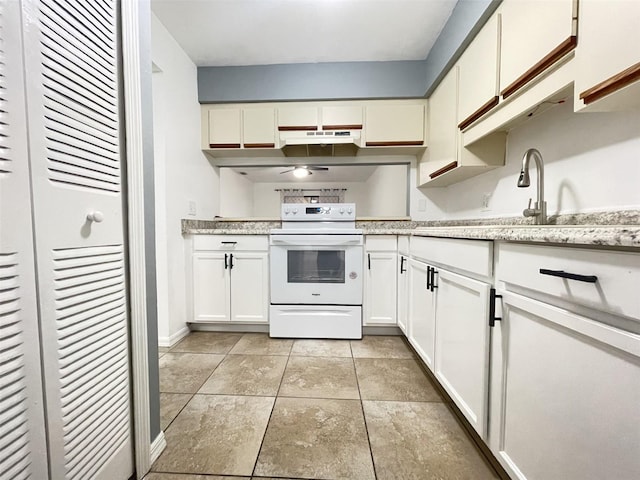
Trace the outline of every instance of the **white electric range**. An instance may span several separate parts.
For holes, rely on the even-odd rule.
[[[363,231],[355,228],[355,204],[283,204],[281,212],[282,228],[272,230],[270,237],[270,336],[294,338],[327,338],[362,339],[363,255]]]

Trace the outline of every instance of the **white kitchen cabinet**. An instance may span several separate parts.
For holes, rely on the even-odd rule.
[[[208,140],[209,148],[240,148],[241,144],[241,110],[238,108],[220,108],[218,109],[210,109],[208,112]]]
[[[424,146],[425,132],[425,107],[424,103],[412,104],[403,104],[386,103],[365,106],[366,114],[365,130],[366,140],[366,146],[372,147],[381,146]]]
[[[322,125],[322,130],[361,130],[363,127],[363,109],[362,105],[331,105],[321,107]]]
[[[576,52],[575,110],[602,111],[623,110],[640,107],[640,27],[640,2],[624,0],[581,0],[579,11],[580,39]]]
[[[268,287],[268,240],[266,236],[238,236],[203,235],[195,237],[192,258],[192,276],[193,306],[192,321],[208,323],[217,322],[268,323],[269,292]]]
[[[434,371],[435,325],[435,312],[436,302],[435,295],[429,289],[430,276],[432,267],[423,262],[413,259],[409,259],[409,308],[407,324],[408,340],[423,361],[430,370]]]
[[[510,97],[543,73],[574,49],[577,43],[577,0],[505,0],[498,9],[502,17],[500,71],[500,91],[503,98]]]
[[[408,328],[409,298],[409,236],[398,236],[398,258],[397,281],[397,324],[406,337],[408,334]]]
[[[317,130],[319,123],[318,112],[319,114],[318,106],[314,105],[309,105],[302,104],[298,105],[278,108],[278,129],[282,131],[290,130],[294,131],[297,130]]]
[[[569,480],[632,479],[640,478],[640,410],[637,405],[640,394],[640,336],[520,295],[504,291],[502,320],[495,325],[492,360],[492,377],[496,379],[492,395],[492,423],[491,448],[502,465],[514,479],[565,479]]]
[[[499,73],[500,39],[500,25],[501,17],[500,13],[495,13],[487,22],[466,49],[458,62],[459,72],[458,121],[458,126],[462,131],[480,118],[499,103],[499,87],[498,83]]]
[[[419,163],[419,186],[428,187],[439,187],[446,186],[485,172],[504,164],[506,147],[506,132],[496,132],[481,139],[471,145],[463,146],[462,137],[458,124],[458,85],[459,69],[455,65],[443,79],[429,99],[429,119],[428,123],[429,139],[429,146]]]
[[[553,478],[591,480],[606,478],[627,479],[640,478],[640,411],[637,404],[640,392],[640,302],[636,293],[640,269],[640,255],[630,252],[508,243],[498,243],[496,278],[502,305],[501,320],[496,322],[492,333],[491,378],[490,448],[503,466],[516,479]]]
[[[275,148],[275,108],[259,107],[261,108],[247,108],[243,109],[242,121],[243,145],[244,148]]]
[[[409,321],[409,340],[472,426],[482,438],[487,438],[489,359],[489,309],[492,254],[492,242],[487,241],[418,237],[413,236],[411,240],[410,282],[411,290]]]
[[[488,411],[489,337],[488,317],[489,313],[490,285],[437,267],[434,275],[437,293],[435,349],[435,376],[453,399],[467,419],[481,437],[486,438]]]
[[[379,236],[366,236],[365,241],[365,276],[364,281],[363,322],[364,326],[373,325],[395,325],[397,321],[397,291],[396,284],[397,252],[397,244],[396,237],[392,235],[383,235]]]

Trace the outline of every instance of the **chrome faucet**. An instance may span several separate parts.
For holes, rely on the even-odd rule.
[[[517,184],[518,187],[530,187],[530,180],[528,168],[531,157],[535,161],[537,172],[537,201],[531,209],[531,198],[527,207],[523,212],[524,217],[535,217],[535,224],[547,224],[547,214],[546,203],[544,200],[544,168],[542,156],[538,150],[533,148],[526,151],[522,160],[522,167]]]

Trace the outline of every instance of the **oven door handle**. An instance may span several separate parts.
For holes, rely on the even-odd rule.
[[[337,239],[335,240],[314,240],[310,239],[307,241],[299,239],[294,240],[290,240],[271,238],[271,244],[274,245],[301,246],[345,246],[362,245],[362,239],[344,240]]]

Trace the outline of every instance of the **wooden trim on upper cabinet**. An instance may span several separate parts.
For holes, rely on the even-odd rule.
[[[595,101],[640,79],[640,62],[597,84],[581,93],[580,92],[579,98],[583,100],[585,105],[587,105]]]
[[[213,144],[209,144],[210,149],[211,148],[240,148],[240,144],[238,143],[217,143]]]
[[[313,125],[315,126],[278,126],[278,131],[315,131],[318,129],[317,125]]]
[[[499,98],[500,97],[496,96],[484,104],[478,109],[460,123],[457,127],[461,130],[466,128],[485,114],[487,113],[493,108],[498,105]]]
[[[324,125],[322,126],[322,130],[360,130],[364,127],[363,126],[362,124],[348,124],[344,125]]]
[[[510,96],[549,67],[555,63],[567,54],[576,48],[577,44],[577,36],[570,36],[512,83],[500,92],[504,100]]]
[[[385,146],[422,146],[424,142],[422,141],[390,141],[386,142],[366,142],[366,146],[380,147]]]
[[[274,148],[276,144],[272,143],[245,143],[243,148]]]
[[[428,176],[432,179],[433,179],[451,170],[452,170],[458,166],[458,161],[454,161],[450,163],[435,171]]]

